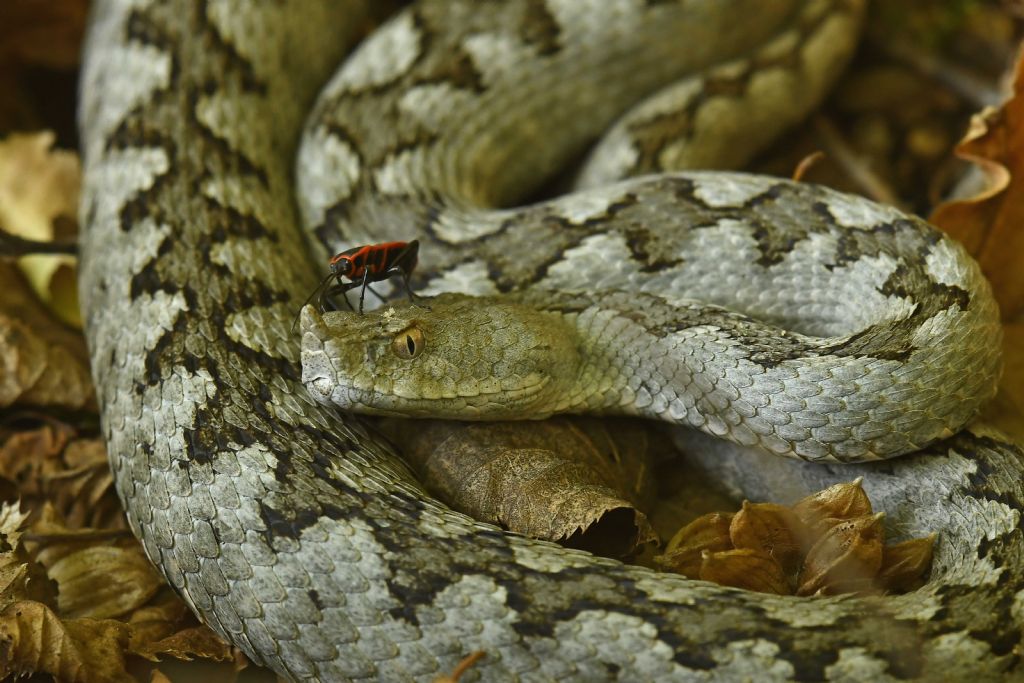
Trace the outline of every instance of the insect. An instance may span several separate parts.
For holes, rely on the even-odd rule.
[[[341,293],[350,310],[354,310],[346,295],[349,290],[360,286],[359,313],[363,313],[364,297],[367,290],[383,300],[381,296],[368,287],[370,283],[386,280],[396,275],[401,276],[410,301],[415,303],[415,297],[409,286],[409,279],[418,261],[418,239],[410,242],[398,241],[374,244],[351,248],[336,255],[329,262],[330,271],[304,303],[303,307],[316,297],[318,307],[322,312],[328,299]],[[347,283],[341,278],[348,278]]]

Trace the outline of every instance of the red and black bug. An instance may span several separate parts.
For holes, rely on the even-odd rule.
[[[409,279],[418,261],[418,239],[410,242],[397,241],[362,246],[346,250],[334,256],[329,263],[330,271],[302,306],[304,306],[316,297],[318,309],[325,310],[325,301],[340,293],[350,309],[354,310],[346,295],[349,290],[360,286],[359,313],[363,312],[364,297],[367,289],[383,300],[376,292],[369,288],[370,283],[386,280],[396,275],[401,276],[409,300],[415,303],[415,298],[409,286]],[[341,278],[348,278],[347,283]]]

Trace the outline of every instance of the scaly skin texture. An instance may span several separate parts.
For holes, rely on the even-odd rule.
[[[298,175],[330,181],[295,202],[289,176],[302,113],[365,19],[357,2],[95,2],[82,77],[81,125],[85,166],[81,290],[93,368],[112,467],[131,525],[152,561],[205,622],[261,663],[294,680],[429,680],[475,649],[488,652],[465,680],[820,680],[991,679],[1020,673],[1022,452],[979,426],[911,456],[872,465],[791,465],[788,495],[863,474],[868,492],[900,534],[940,533],[932,580],[913,595],[882,599],[770,597],[686,580],[512,536],[454,513],[424,495],[388,446],[352,418],[316,404],[299,381],[298,340],[289,333],[296,309],[316,284],[316,269],[297,246],[296,202],[325,239],[364,241],[383,230],[430,228],[420,258],[441,268],[431,276],[435,289],[512,289],[525,279],[600,275],[607,266],[585,259],[608,212],[633,211],[633,233],[612,238],[632,259],[665,256],[660,238],[647,239],[643,202],[622,206],[593,197],[513,213],[528,226],[559,226],[542,241],[502,234],[500,213],[473,225],[469,200],[509,201],[562,161],[579,153],[593,129],[564,129],[570,150],[549,144],[545,112],[561,111],[559,125],[578,119],[560,107],[576,103],[610,121],[615,89],[649,92],[680,74],[731,59],[713,79],[696,76],[681,114],[641,118],[628,127],[644,143],[596,162],[602,176],[661,166],[660,145],[715,126],[735,104],[762,90],[775,104],[816,99],[796,91],[828,61],[808,46],[850,47],[838,30],[858,3],[818,2],[818,20],[781,3],[514,0],[498,3],[425,2],[372,34],[337,87],[323,96],[349,105],[333,124],[309,124],[310,140],[342,156],[323,162],[303,147]],[[713,461],[728,484],[752,492],[777,464],[731,445]],[[743,191],[742,181],[723,178],[692,191],[743,217],[767,201]],[[756,243],[735,242],[729,257],[783,263],[789,248],[767,224]],[[561,98],[523,111],[496,97],[503,82]],[[588,80],[543,65],[561,61],[570,66],[595,43],[606,57]],[[844,271],[873,258],[849,242]],[[457,101],[483,105],[477,118],[447,110]],[[618,39],[663,46],[652,55]],[[636,272],[656,291],[658,269]],[[406,105],[441,103],[421,117]],[[514,180],[499,182],[493,172],[505,166]],[[466,180],[478,172],[486,190]]]

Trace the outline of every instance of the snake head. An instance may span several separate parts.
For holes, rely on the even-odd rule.
[[[311,306],[304,307],[301,318],[303,381],[316,399],[356,412],[469,420],[531,418],[551,415],[558,398],[576,378],[578,361],[575,333],[556,317],[529,307],[499,299],[447,294],[431,299],[429,310],[406,302],[360,315],[345,310],[321,315]]]

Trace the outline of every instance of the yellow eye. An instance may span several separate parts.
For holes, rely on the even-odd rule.
[[[410,327],[396,335],[392,342],[392,351],[399,357],[407,360],[416,358],[422,351],[424,347],[424,338],[422,333],[417,327]]]

